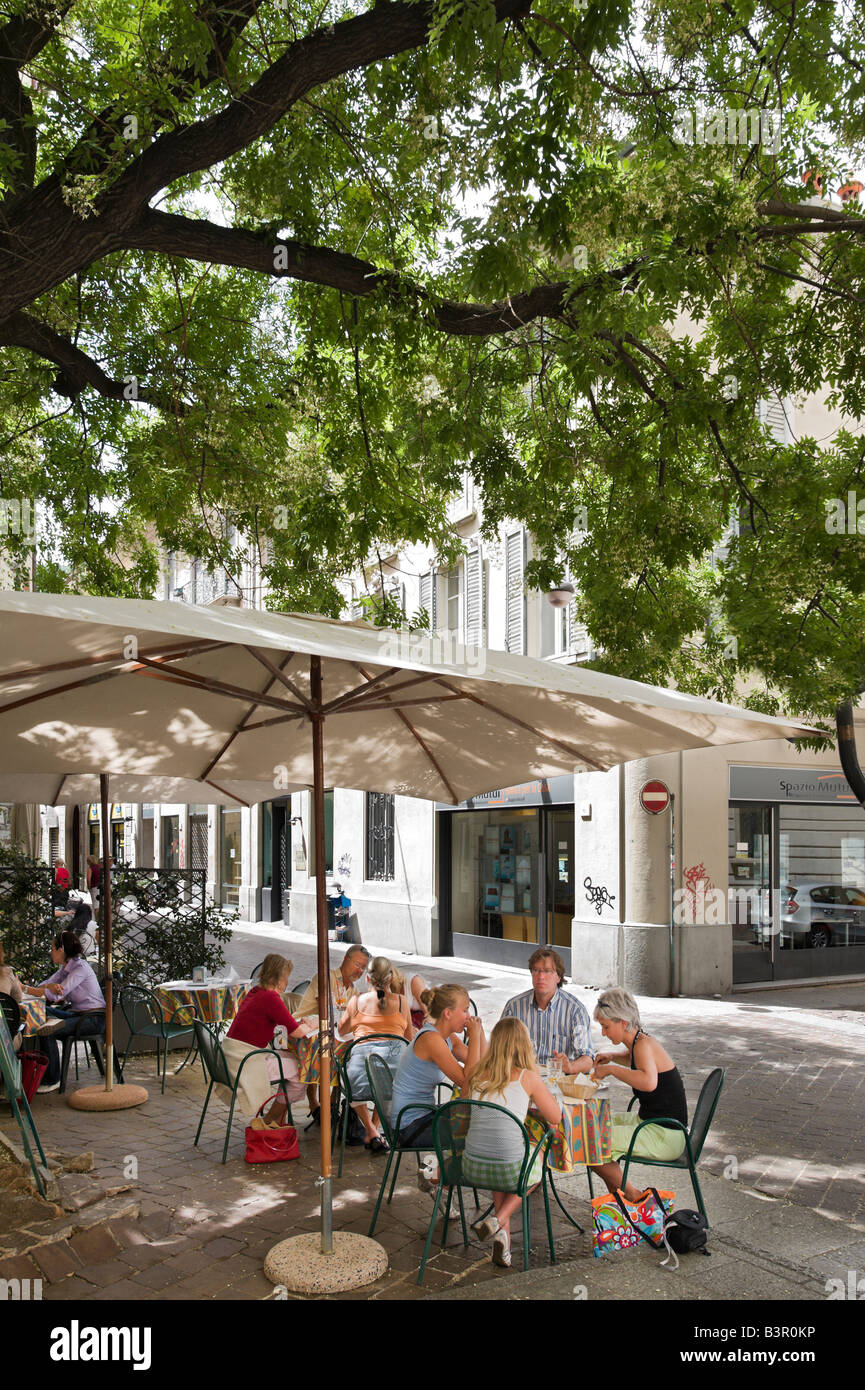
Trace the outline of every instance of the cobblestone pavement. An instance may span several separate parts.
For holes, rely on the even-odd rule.
[[[790,1008],[791,990],[780,1003],[767,993],[728,1000],[643,1000],[644,1021],[661,1037],[681,1067],[692,1106],[708,1069],[718,1064],[727,1068],[727,1083],[703,1160],[709,1217],[731,1234],[727,1262],[707,1260],[702,1297],[751,1297],[736,1282],[735,1240],[742,1238],[744,1201],[749,1227],[761,1233],[755,1247],[781,1264],[753,1277],[768,1297],[819,1298],[819,1278],[865,1264],[865,1142],[862,1135],[864,1028],[845,999],[844,1017]],[[107,1186],[131,1180],[140,1203],[142,1219],[53,1251],[46,1300],[261,1299],[274,1296],[261,1268],[268,1249],[291,1234],[318,1229],[318,1130],[303,1131],[305,1105],[296,1108],[302,1157],[293,1163],[250,1167],[243,1162],[243,1124],[235,1118],[227,1165],[220,1164],[227,1110],[212,1098],[198,1149],[192,1145],[205,1090],[200,1067],[171,1075],[161,1096],[152,1057],[131,1060],[127,1079],[147,1084],[150,1100],[139,1109],[101,1116],[70,1110],[58,1093],[37,1096],[33,1112],[47,1146],[96,1151],[96,1177]],[[375,1236],[388,1252],[390,1268],[379,1284],[345,1298],[410,1299],[465,1286],[467,1295],[487,1282],[518,1277],[491,1265],[488,1246],[435,1245],[422,1291],[415,1284],[431,1203],[416,1187],[410,1158],[403,1162],[392,1206],[384,1207]],[[487,1026],[496,1020],[506,999],[525,986],[521,973],[469,962],[413,959],[408,963],[430,981],[459,980],[469,989]],[[335,1228],[366,1233],[384,1162],[357,1148],[347,1150],[344,1177],[334,1183]],[[229,957],[241,975],[274,948],[293,958],[297,977],[314,972],[312,941],[284,930],[260,927],[236,932]],[[558,1215],[554,1225],[558,1258],[596,1270],[601,1262],[586,1260],[591,1245]],[[541,1272],[547,1263],[541,1207],[533,1203],[532,1265]],[[564,1183],[567,1200],[586,1209],[587,1185],[582,1174]],[[784,1260],[794,1251],[813,1266],[808,1274],[783,1275]],[[676,1175],[679,1204],[692,1205],[687,1179]],[[591,1006],[596,994],[578,987],[575,991]],[[830,1224],[814,1213],[845,1220]],[[8,1113],[0,1122],[9,1133]]]

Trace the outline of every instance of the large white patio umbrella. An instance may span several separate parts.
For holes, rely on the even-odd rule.
[[[0,770],[15,773],[97,771],[224,781],[273,779],[273,786],[313,786],[319,988],[322,1090],[329,1093],[332,1040],[324,863],[324,787],[355,787],[457,803],[494,787],[676,750],[814,733],[805,726],[599,673],[516,656],[310,616],[132,600],[0,593]],[[322,1255],[333,1251],[329,1108],[321,1106]]]

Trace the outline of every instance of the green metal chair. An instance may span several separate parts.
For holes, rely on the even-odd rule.
[[[4,1083],[7,1101],[10,1105],[21,1135],[23,1148],[30,1164],[39,1193],[42,1197],[46,1197],[45,1187],[36,1162],[25,1123],[25,1117],[43,1164],[47,1170],[47,1162],[22,1083],[21,1063],[14,1049],[13,1041],[4,1014],[0,1010],[0,1079]]]
[[[382,1124],[389,1151],[377,1201],[368,1234],[373,1236],[391,1168],[396,1160],[387,1201],[391,1201],[402,1157],[406,1153],[420,1154],[429,1151],[430,1146],[428,1142],[421,1145],[400,1143],[399,1134],[402,1117],[408,1110],[424,1109],[415,1103],[402,1109],[397,1116],[391,1117],[393,1093],[393,1077],[383,1058],[373,1055],[367,1059],[365,1064],[373,1099]],[[406,1128],[411,1128],[414,1123],[413,1119]]]
[[[124,986],[120,991],[120,1006],[129,1030],[129,1038],[122,1064],[124,1068],[135,1036],[153,1038],[156,1042],[157,1078],[160,1074],[160,1058],[164,1050],[162,1070],[162,1093],[164,1094],[167,1069],[168,1043],[179,1038],[188,1038],[189,1044],[186,1057],[178,1070],[182,1070],[190,1059],[195,1047],[194,1020],[198,1015],[194,1004],[180,1006],[172,1012],[169,1019],[165,1020],[163,1010],[154,993],[140,986]],[[180,1027],[173,1021],[181,1015],[186,1016]]]
[[[194,1142],[197,1147],[206,1111],[214,1084],[224,1085],[232,1092],[222,1158],[222,1164],[226,1162],[227,1151],[238,1086],[246,1063],[254,1056],[276,1056],[272,1048],[255,1049],[244,1056],[233,1079],[218,1038],[208,1026],[196,1018],[193,1024],[197,1044],[206,1073],[210,1080]],[[278,1088],[286,1083],[280,1060],[280,1082],[274,1084]],[[287,1123],[293,1123],[290,1105],[286,1117]]]
[[[407,1040],[393,1035],[369,1035],[368,1037],[352,1041],[341,1056],[334,1058],[339,1081],[340,1097],[337,1118],[337,1125],[341,1124],[340,1156],[337,1177],[342,1176],[348,1126],[348,1114],[351,1106],[359,1099],[353,1096],[351,1083],[348,1074],[348,1065],[350,1058],[355,1050],[374,1043],[387,1042],[404,1047],[408,1046]],[[382,1119],[383,1126],[386,1120]]]
[[[709,1075],[704,1083],[688,1130],[680,1121],[670,1118],[664,1118],[663,1124],[683,1130],[685,1137],[685,1152],[676,1160],[666,1160],[644,1157],[633,1152],[639,1132],[647,1125],[660,1123],[658,1119],[644,1121],[634,1129],[625,1160],[622,1182],[624,1188],[631,1163],[663,1168],[689,1169],[694,1194],[699,1211],[709,1222],[697,1176],[697,1165],[717,1107],[725,1078],[725,1070],[716,1067]],[[587,1170],[589,1179],[589,1191],[593,1195],[591,1170]],[[629,1111],[636,1102],[635,1096],[628,1107]]]
[[[530,1242],[529,1185],[532,1167],[539,1154],[544,1156],[554,1133],[548,1125],[536,1145],[520,1120],[504,1107],[487,1102],[474,1100],[457,1100],[444,1105],[436,1112],[433,1125],[433,1140],[439,1164],[440,1179],[435,1198],[417,1282],[422,1283],[442,1194],[447,1188],[447,1200],[443,1220],[442,1249],[446,1244],[453,1193],[456,1188],[464,1246],[469,1244],[461,1187],[473,1187],[478,1178],[466,1179],[463,1170],[465,1144],[473,1112],[484,1110],[497,1112],[506,1118],[518,1133],[523,1147],[523,1156],[515,1186],[495,1188],[500,1191],[513,1192],[521,1198],[522,1214],[523,1268],[528,1271]],[[546,1162],[542,1164],[541,1179],[551,1263],[556,1263],[547,1182]]]

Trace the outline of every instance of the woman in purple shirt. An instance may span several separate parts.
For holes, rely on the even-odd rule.
[[[39,1039],[48,1056],[48,1066],[40,1091],[56,1089],[60,1083],[60,1053],[56,1040],[77,1033],[81,1037],[103,1034],[105,1024],[105,999],[91,966],[82,957],[82,942],[70,931],[64,931],[53,939],[51,947],[52,962],[59,968],[39,985],[28,989],[29,994],[46,998],[48,1014],[61,1022],[50,1037]]]

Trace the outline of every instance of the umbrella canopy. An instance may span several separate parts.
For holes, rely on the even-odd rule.
[[[233,780],[223,785],[213,781],[201,782],[189,779],[121,774],[112,776],[111,789],[113,801],[125,803],[208,804],[248,806],[275,796],[274,782],[241,781]],[[67,773],[7,773],[0,753],[0,803],[26,800],[38,805],[67,806],[100,803],[99,774]],[[286,792],[301,790],[297,785],[285,788]]]
[[[327,785],[393,792],[456,803],[496,786],[683,749],[780,737],[802,737],[814,731],[792,722],[594,672],[491,651],[445,646],[431,639],[314,617],[134,600],[0,593],[0,629],[4,637],[0,679],[0,772],[111,772],[142,776],[166,775],[227,786],[245,780],[269,781],[279,789],[313,784],[313,758],[309,738],[296,736],[313,711],[309,657],[321,657],[321,714],[329,720],[323,772]]]

